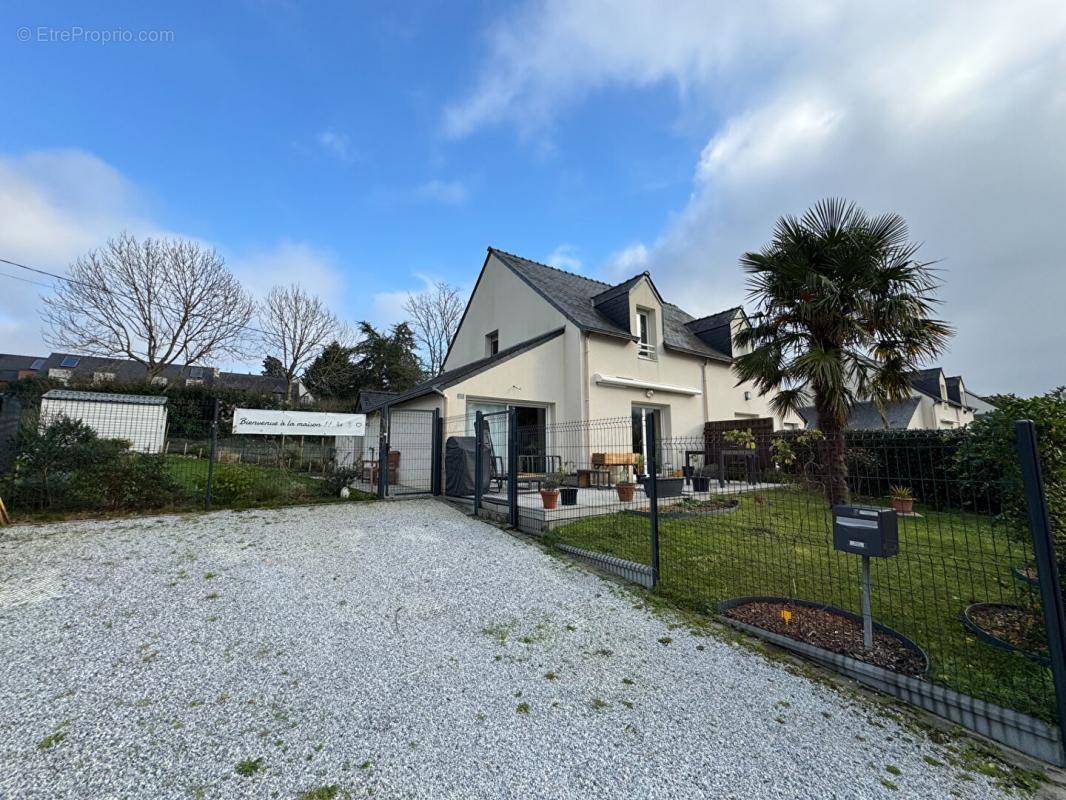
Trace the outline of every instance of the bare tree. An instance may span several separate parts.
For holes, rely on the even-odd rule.
[[[442,371],[447,350],[458,325],[464,306],[460,291],[446,283],[438,281],[424,292],[410,295],[403,308],[411,318],[411,324],[417,341],[423,351],[424,370],[433,377]]]
[[[344,341],[348,338],[345,328],[319,297],[307,293],[297,283],[287,287],[275,286],[259,306],[259,325],[262,331],[264,355],[275,358],[280,362],[282,374],[290,384],[301,375],[329,342],[335,340]]]
[[[42,297],[46,341],[53,346],[87,354],[130,359],[144,365],[148,382],[172,364],[196,364],[212,358],[241,356],[244,329],[253,313],[254,305],[236,278],[226,268],[222,257],[192,241],[148,238],[140,242],[127,232],[70,264],[69,280],[58,283],[53,295]]]

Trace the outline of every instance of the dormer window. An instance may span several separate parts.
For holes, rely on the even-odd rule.
[[[486,335],[485,354],[487,357],[495,355],[499,352],[499,339],[498,330]]]
[[[639,357],[647,359],[656,359],[656,349],[653,336],[654,329],[652,311],[645,309],[637,309],[637,323],[638,353]]]

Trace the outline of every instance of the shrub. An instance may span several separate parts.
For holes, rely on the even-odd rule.
[[[255,477],[249,468],[234,464],[216,464],[213,471],[212,488],[212,498],[221,503],[232,503],[257,499]]]
[[[101,438],[85,423],[62,416],[42,428],[33,418],[27,419],[20,432],[19,450],[14,472],[14,491],[17,502],[34,510],[109,510],[157,508],[174,502],[178,493],[162,455],[148,455],[129,452],[129,442]]]
[[[1060,388],[1045,395],[1022,399],[1009,394],[996,398],[996,410],[980,417],[970,426],[957,454],[957,468],[960,481],[967,495],[979,502],[981,494],[987,494],[991,511],[1016,524],[1011,527],[1028,542],[1027,509],[1016,445],[1015,420],[1031,419],[1035,424],[1051,520],[1060,561],[1066,559],[1066,388]]]

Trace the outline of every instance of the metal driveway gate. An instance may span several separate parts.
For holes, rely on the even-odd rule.
[[[377,471],[379,497],[440,493],[441,438],[439,410],[387,409],[383,411],[383,422],[379,434],[379,467]]]

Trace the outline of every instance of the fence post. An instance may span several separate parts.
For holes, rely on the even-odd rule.
[[[518,444],[519,440],[517,426],[517,409],[513,407],[508,410],[507,420],[508,424],[508,452],[507,475],[507,491],[509,514],[509,525],[516,530],[519,526],[518,503],[518,496],[517,492],[518,484],[517,468],[518,464]]]
[[[649,413],[646,417],[645,432],[645,446],[648,454],[647,475],[645,482],[645,490],[649,503],[652,585],[657,585],[659,581],[660,565],[659,539],[658,500],[657,484],[658,476],[658,460],[655,424],[655,415]]]
[[[433,411],[431,455],[432,459],[431,476],[431,492],[433,496],[441,496],[442,460],[443,430],[440,409],[435,408]]]
[[[1017,446],[1026,498],[1030,530],[1033,538],[1034,550],[1047,634],[1052,675],[1056,696],[1059,728],[1062,735],[1060,742],[1066,753],[1066,641],[1064,637],[1066,623],[1047,500],[1045,491],[1034,423],[1028,420],[1018,420],[1015,424]]]
[[[387,495],[389,451],[389,410],[387,406],[382,408],[379,426],[379,455],[377,497],[384,500]]]
[[[212,497],[212,490],[214,467],[217,454],[217,439],[219,411],[219,401],[216,397],[213,402],[213,410],[211,428],[211,440],[205,492],[205,511],[210,510]]]
[[[482,460],[483,436],[482,426],[483,420],[483,412],[477,411],[475,417],[475,486],[473,511],[475,516],[479,515],[481,503],[482,493],[483,465]]]

